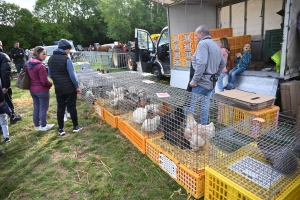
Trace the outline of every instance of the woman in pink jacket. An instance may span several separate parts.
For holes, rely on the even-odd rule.
[[[48,79],[47,71],[45,65],[41,62],[46,59],[46,50],[40,46],[36,46],[33,51],[33,56],[28,62],[26,66],[28,74],[30,78],[30,93],[32,97],[34,105],[33,114],[33,121],[37,131],[46,131],[52,128],[55,124],[48,124],[46,119],[49,106],[50,95],[49,90],[52,86],[52,83]]]
[[[230,46],[229,46],[227,38],[220,38],[219,43],[218,43],[221,49],[223,57],[225,61],[225,64],[228,60],[228,56],[230,56]],[[223,92],[224,90],[223,82],[223,78],[227,76],[228,72],[227,67],[226,69],[226,64],[222,72],[218,78],[217,85],[217,86],[219,90],[219,92]]]

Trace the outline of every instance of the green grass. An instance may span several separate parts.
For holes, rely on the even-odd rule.
[[[139,200],[146,199],[175,199],[180,200],[189,197],[183,188],[180,194],[176,191],[181,188],[175,181],[148,158],[134,147],[129,140],[116,129],[112,128],[94,115],[92,109],[79,100],[77,106],[79,121],[84,127],[83,131],[71,135],[72,125],[70,118],[65,124],[66,135],[62,137],[57,135],[56,106],[55,95],[52,88],[48,116],[48,123],[56,123],[55,128],[46,132],[35,131],[32,119],[32,102],[29,91],[13,88],[13,98],[17,112],[23,113],[23,119],[15,124],[9,126],[11,142],[7,143],[1,142],[0,148],[6,151],[5,155],[0,158],[0,199],[79,199],[110,199],[135,199]],[[16,85],[14,80],[11,85]]]

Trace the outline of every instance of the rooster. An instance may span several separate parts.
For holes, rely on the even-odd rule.
[[[211,124],[205,125],[197,124],[192,114],[193,113],[189,113],[187,117],[185,130],[184,131],[184,136],[190,143],[190,145],[192,149],[192,151],[197,151],[204,147],[204,146],[208,140],[212,138],[214,136],[215,132],[215,127],[213,122],[209,123]]]

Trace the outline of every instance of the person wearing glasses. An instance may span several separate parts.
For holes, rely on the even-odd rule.
[[[52,128],[55,124],[47,124],[47,113],[49,106],[50,95],[49,91],[53,84],[48,80],[47,75],[47,71],[45,66],[43,63],[47,56],[46,51],[42,46],[36,46],[33,51],[33,57],[29,61],[26,66],[27,72],[30,78],[30,93],[32,97],[34,105],[33,106],[33,120],[35,127],[35,131],[46,131]]]

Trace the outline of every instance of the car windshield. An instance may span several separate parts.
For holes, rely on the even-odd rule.
[[[58,46],[44,46],[45,51],[46,49],[47,55],[47,56],[51,56],[52,55],[54,50],[57,49]]]

